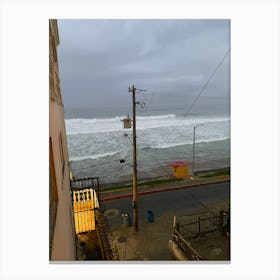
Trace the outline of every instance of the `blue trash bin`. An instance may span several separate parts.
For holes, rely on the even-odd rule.
[[[153,221],[154,223],[154,215],[152,211],[150,210],[148,210],[147,213],[147,218],[148,222],[152,223]]]

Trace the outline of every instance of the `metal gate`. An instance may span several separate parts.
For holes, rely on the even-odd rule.
[[[95,230],[95,216],[94,209],[99,207],[98,197],[99,195],[99,181],[97,176],[93,178],[85,178],[81,179],[71,180],[72,200],[73,209],[75,226],[75,230],[76,234],[90,231]],[[95,189],[97,189],[98,194],[97,195]]]
[[[94,210],[95,206],[94,199],[95,191],[91,188],[87,188],[89,189],[77,190],[73,191],[73,207],[75,226],[75,230],[76,234],[85,232],[93,230],[95,230],[95,221]]]

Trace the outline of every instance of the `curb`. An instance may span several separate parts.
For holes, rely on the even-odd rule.
[[[170,252],[173,256],[176,259],[174,260],[182,261],[186,261],[188,260],[184,253],[182,251],[178,246],[176,243],[171,240],[169,240],[168,244],[168,248]]]
[[[192,185],[181,186],[175,187],[164,188],[155,190],[143,191],[138,193],[138,195],[144,195],[161,192],[175,190],[187,188],[196,187],[207,185],[222,183],[224,183],[230,181],[230,179],[225,180],[214,182],[204,182]],[[123,198],[132,197],[132,194],[124,194],[120,195],[106,197],[101,199],[101,201],[107,201],[119,199]]]

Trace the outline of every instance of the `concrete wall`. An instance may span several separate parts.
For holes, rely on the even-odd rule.
[[[49,39],[49,74],[50,72],[49,79],[49,130],[50,152],[50,197],[49,201],[50,213],[50,259],[54,261],[56,260],[63,261],[76,259],[76,251],[74,226],[71,197],[70,192],[69,161],[64,116],[64,109],[61,97],[58,65],[57,60],[57,52],[56,50],[59,40],[56,20],[49,20],[49,30],[50,34]]]

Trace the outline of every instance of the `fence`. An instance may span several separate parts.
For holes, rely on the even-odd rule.
[[[93,178],[89,178],[75,179],[70,181],[71,183],[71,190],[74,191],[86,189],[95,189],[97,193],[98,200],[100,201],[100,193],[99,178],[97,177],[91,177]]]
[[[195,260],[200,260],[204,259],[199,255],[199,253],[194,250],[188,240],[199,236],[205,234],[212,232],[221,230],[222,231],[225,227],[229,226],[229,211],[220,210],[220,211],[206,213],[202,215],[196,216],[174,217],[173,232],[173,240],[180,248],[184,253],[188,259]]]
[[[190,239],[206,233],[213,232],[218,230],[222,230],[226,225],[229,217],[229,211],[225,211],[221,210],[219,211],[206,213],[202,215],[182,217],[177,218],[175,226],[178,232],[186,239]]]

